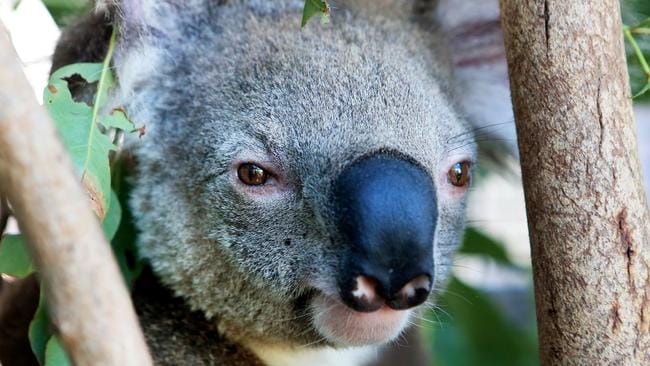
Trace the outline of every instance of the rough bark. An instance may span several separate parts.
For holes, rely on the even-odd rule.
[[[636,143],[618,0],[501,0],[502,16],[518,137],[531,241],[542,365],[650,365],[650,276],[649,219]]]
[[[4,28],[0,22],[0,130],[0,190],[7,195],[36,264],[46,293],[51,317],[62,342],[76,365],[150,365],[151,361],[128,294],[109,246],[94,216],[86,196],[73,172],[72,164],[59,140],[53,124],[46,113],[36,102]]]

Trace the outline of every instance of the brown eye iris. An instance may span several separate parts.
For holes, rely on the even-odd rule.
[[[448,178],[452,185],[459,187],[466,186],[469,182],[469,174],[470,162],[461,162],[453,165],[453,167],[449,170],[448,174]]]
[[[238,171],[238,177],[244,184],[252,186],[257,186],[265,184],[268,178],[269,174],[265,170],[258,166],[252,163],[246,163],[239,166]]]

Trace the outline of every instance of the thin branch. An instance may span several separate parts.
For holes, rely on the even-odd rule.
[[[152,365],[151,360],[129,296],[110,248],[92,211],[86,195],[73,171],[72,164],[59,139],[53,123],[43,109],[35,100],[4,27],[0,24],[0,126],[0,185],[12,207],[42,280],[50,315],[62,343],[76,365]]]

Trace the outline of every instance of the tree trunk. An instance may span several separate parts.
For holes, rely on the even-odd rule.
[[[543,365],[650,365],[650,272],[649,219],[637,149],[618,0],[501,0],[502,16],[521,160],[532,252],[541,357]]]
[[[76,365],[150,365],[151,361],[127,291],[109,246],[92,211],[86,195],[74,174],[71,162],[60,141],[53,124],[44,110],[35,100],[4,28],[0,22],[0,191],[6,194],[26,239],[47,295],[49,313],[65,348]]]

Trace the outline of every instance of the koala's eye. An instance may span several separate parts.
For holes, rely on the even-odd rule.
[[[463,187],[469,183],[469,178],[470,162],[460,162],[455,164],[454,164],[448,173],[448,178],[451,184],[457,187]]]
[[[257,165],[253,163],[245,163],[240,165],[238,169],[238,177],[240,181],[247,185],[253,186],[257,186],[265,184],[270,174],[262,168]]]

